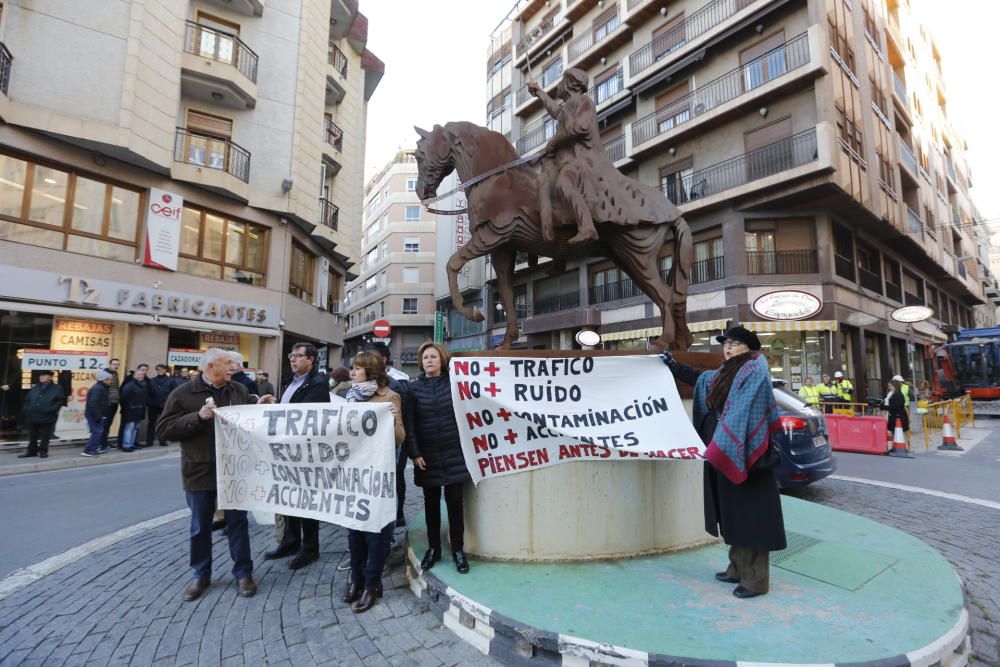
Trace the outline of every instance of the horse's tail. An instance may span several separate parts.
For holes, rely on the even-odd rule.
[[[687,221],[679,215],[674,222],[674,242],[673,259],[667,282],[673,290],[674,298],[672,309],[672,314],[675,325],[675,332],[676,340],[690,343],[690,333],[687,327],[686,314],[686,299],[690,282],[690,272],[693,261],[693,244],[692,237]]]

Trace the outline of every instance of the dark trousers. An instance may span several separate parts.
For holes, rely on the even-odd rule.
[[[28,424],[29,438],[29,444],[26,453],[30,455],[41,454],[47,455],[49,446],[49,442],[54,432],[55,423],[49,423],[45,424]]]
[[[730,564],[726,571],[728,576],[739,580],[742,586],[756,593],[766,593],[769,589],[769,551],[737,546],[730,546],[729,556]]]
[[[318,532],[319,528],[319,521],[315,519],[304,518],[289,516],[284,516],[284,531],[281,543],[285,545],[296,545],[303,551],[319,552]]]
[[[190,529],[190,564],[195,578],[211,579],[212,557],[212,525],[217,495],[217,491],[187,491],[186,496],[187,503],[192,513]],[[238,579],[251,576],[253,569],[248,528],[247,512],[242,510],[224,510],[230,555],[234,563],[232,573]]]
[[[382,586],[382,572],[389,553],[394,527],[394,522],[390,522],[379,532],[368,532],[352,529],[348,529],[348,540],[352,581],[366,589],[374,589]]]
[[[405,492],[406,488],[405,477],[405,470],[408,458],[403,448],[397,448],[396,485],[397,507],[397,521],[403,516],[403,512],[405,501]]]
[[[161,438],[158,438],[155,433],[156,424],[162,411],[162,407],[155,407],[149,406],[147,416],[146,439],[146,446],[149,447],[153,446],[154,440],[158,440],[160,445],[167,445],[166,441]]]
[[[88,427],[90,432],[88,441],[84,451],[92,454],[97,452],[101,448],[106,435],[106,427],[107,423],[106,419],[94,420],[87,418]]]
[[[111,403],[107,411],[107,415],[104,424],[104,431],[102,436],[101,447],[107,447],[108,445],[109,434],[113,420],[120,404],[116,403]],[[119,434],[118,443],[120,447],[121,441],[121,434]]]
[[[449,528],[449,534],[452,552],[464,549],[464,529],[463,486],[461,482],[443,487],[448,516]],[[425,515],[428,534],[429,547],[441,551],[441,521],[440,508],[442,487],[423,486]]]

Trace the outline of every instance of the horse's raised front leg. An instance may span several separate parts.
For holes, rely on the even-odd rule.
[[[469,242],[451,256],[447,263],[447,270],[449,287],[454,308],[465,318],[475,322],[482,322],[485,316],[478,308],[472,309],[466,306],[458,285],[458,275],[468,262],[489,253],[491,249],[484,246],[477,236],[473,236]]]
[[[515,259],[515,252],[508,248],[494,250],[491,254],[493,266],[497,276],[500,294],[506,314],[506,330],[504,339],[498,349],[509,349],[513,341],[517,339],[519,332],[513,286]]]

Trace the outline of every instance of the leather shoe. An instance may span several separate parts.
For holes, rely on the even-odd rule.
[[[237,584],[239,594],[243,597],[249,598],[254,596],[257,591],[257,585],[252,576],[249,576],[238,579]]]
[[[458,550],[453,553],[453,559],[458,572],[464,574],[469,572],[469,565],[463,550]]]
[[[220,520],[214,520],[212,524],[212,531],[215,532],[224,529],[226,525],[226,523],[224,519]]]
[[[281,543],[278,547],[271,551],[265,553],[264,557],[266,560],[270,560],[282,558],[293,555],[298,553],[300,549],[300,545],[297,543]]]
[[[306,566],[318,560],[319,556],[318,551],[306,550],[301,550],[288,564],[289,569],[293,570],[297,570]]]
[[[365,589],[360,599],[352,608],[352,613],[362,613],[367,611],[375,605],[378,598],[377,589]]]
[[[189,583],[185,589],[184,594],[184,601],[193,601],[200,597],[207,589],[210,584],[210,580],[207,578],[196,578]]]
[[[363,589],[361,585],[350,581],[341,597],[341,601],[345,603],[355,603],[362,595]]]
[[[715,579],[721,582],[728,583],[735,583],[737,584],[741,581],[737,578],[730,577],[726,571],[714,573]]]
[[[765,594],[762,592],[760,593],[752,591],[749,589],[739,584],[733,591],[733,595],[738,598],[742,599],[754,597]]]
[[[428,548],[420,564],[422,572],[431,569],[435,563],[441,559],[440,549]]]

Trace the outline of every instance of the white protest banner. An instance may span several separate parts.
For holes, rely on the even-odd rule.
[[[394,419],[387,403],[350,403],[339,399],[333,403],[252,405],[218,408],[215,419],[218,504],[219,509],[240,509],[311,518],[369,532],[378,532],[396,517]]]
[[[670,373],[658,356],[592,356],[563,358],[471,357],[454,358],[450,366],[451,390],[466,464],[474,482],[574,460],[643,460],[670,459],[703,460],[706,450],[692,425]]]

